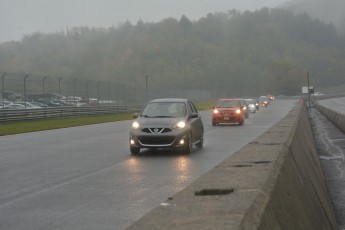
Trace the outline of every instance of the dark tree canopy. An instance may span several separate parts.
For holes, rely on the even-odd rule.
[[[48,34],[37,33],[25,36],[20,42],[11,42],[0,45],[0,72],[28,73],[84,79],[112,81],[135,85],[143,85],[143,76],[150,75],[150,87],[167,88],[222,90],[234,94],[258,95],[265,92],[271,92],[277,94],[294,94],[299,93],[307,71],[311,72],[315,87],[326,87],[345,83],[345,38],[339,35],[333,25],[310,17],[306,14],[294,14],[286,10],[264,8],[254,12],[247,11],[243,13],[233,10],[223,13],[211,13],[193,22],[183,15],[179,20],[168,18],[156,23],[139,22],[135,25],[127,22],[118,27],[104,28],[93,28],[83,27],[73,28],[63,32]]]

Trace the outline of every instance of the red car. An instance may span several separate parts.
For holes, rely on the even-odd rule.
[[[241,103],[240,99],[220,99],[217,104],[216,106],[213,106],[212,119],[212,124],[213,126],[225,124],[229,124],[238,123],[239,125],[243,125],[245,117],[243,107]]]

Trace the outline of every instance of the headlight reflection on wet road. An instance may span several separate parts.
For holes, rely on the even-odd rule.
[[[174,162],[174,168],[175,174],[174,172],[175,177],[174,181],[176,186],[175,187],[175,191],[178,191],[184,188],[188,183],[191,179],[190,167],[191,161],[188,157],[184,156],[179,156]]]

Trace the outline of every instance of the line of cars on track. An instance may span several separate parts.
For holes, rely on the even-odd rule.
[[[177,148],[186,153],[192,152],[194,147],[202,148],[204,140],[204,126],[201,117],[192,101],[187,99],[171,98],[157,99],[150,101],[145,104],[140,112],[133,115],[134,120],[129,132],[129,147],[132,154],[135,155],[139,153],[142,148],[154,149],[163,148]],[[249,117],[249,112],[254,113],[261,107],[267,107],[270,100],[267,96],[263,96],[257,99],[245,98],[220,99],[216,105],[212,107],[212,126],[238,123],[240,126],[244,124],[245,119]]]
[[[236,124],[243,125],[245,120],[245,119],[249,117],[249,113],[256,113],[260,107],[267,107],[270,101],[270,100],[274,100],[273,95],[271,98],[267,96],[260,96],[258,99],[254,98],[230,98],[220,99],[217,104],[218,105],[213,106],[212,121],[213,126],[219,125],[230,124]]]

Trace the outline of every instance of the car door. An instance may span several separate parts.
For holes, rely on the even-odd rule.
[[[189,101],[188,102],[188,110],[190,110],[192,115],[192,113],[198,114],[198,117],[196,118],[190,118],[192,133],[193,138],[193,142],[200,139],[200,138],[203,134],[203,125],[200,114],[198,112],[193,102]]]

